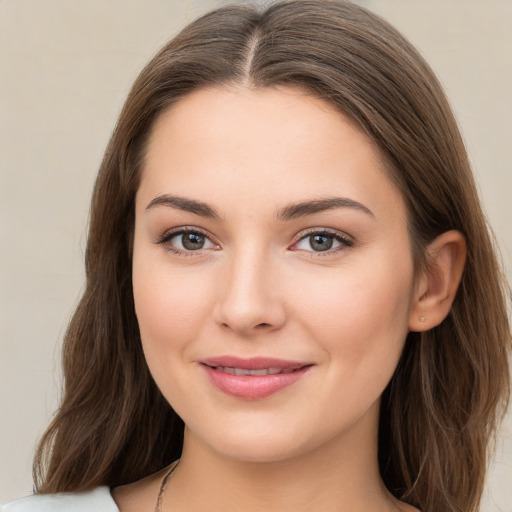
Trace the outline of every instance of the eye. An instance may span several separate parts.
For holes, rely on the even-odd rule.
[[[220,247],[213,242],[205,233],[196,229],[185,228],[181,228],[170,232],[168,232],[156,243],[163,245],[168,251],[180,254],[198,252],[208,249],[217,249]]]
[[[354,245],[354,242],[348,237],[338,232],[333,232],[326,230],[314,230],[301,237],[299,241],[293,245],[292,250],[301,250],[311,252],[331,254],[346,247],[350,247]]]

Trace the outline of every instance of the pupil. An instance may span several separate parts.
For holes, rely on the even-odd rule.
[[[185,233],[182,238],[182,242],[184,247],[189,250],[196,250],[201,249],[204,245],[205,241],[203,235],[192,233]]]
[[[325,235],[313,235],[310,239],[310,244],[313,249],[317,251],[324,251],[328,250],[332,247],[333,243],[333,238]]]

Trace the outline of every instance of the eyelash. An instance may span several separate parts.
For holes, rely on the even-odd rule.
[[[203,237],[210,241],[213,245],[217,246],[219,245],[212,241],[210,236],[205,232],[197,228],[182,227],[175,230],[169,231],[164,234],[156,243],[163,246],[168,251],[175,254],[182,256],[191,256],[198,255],[202,254],[203,250],[202,249],[196,250],[182,250],[170,244],[170,241],[177,236],[190,234],[202,236]]]
[[[340,244],[338,247],[322,251],[304,250],[306,252],[311,253],[311,258],[330,256],[344,249],[353,247],[355,243],[353,239],[346,235],[337,231],[324,228],[311,228],[301,233],[296,242],[293,242],[292,246],[296,245],[300,242],[315,235],[324,236],[331,238]],[[302,250],[300,249],[291,249],[294,250]]]
[[[304,232],[292,243],[292,247],[298,244],[302,241],[314,235],[321,236],[325,236],[334,240],[341,245],[332,249],[328,249],[323,251],[319,251],[300,249],[290,249],[296,251],[301,250],[310,253],[312,258],[332,255],[346,248],[352,247],[355,243],[353,239],[337,231],[321,228],[310,228]],[[165,233],[156,243],[165,247],[168,252],[182,256],[194,256],[202,255],[204,249],[192,250],[182,250],[170,244],[170,241],[177,236],[190,234],[204,237],[217,247],[218,246],[207,233],[197,228],[182,227]]]

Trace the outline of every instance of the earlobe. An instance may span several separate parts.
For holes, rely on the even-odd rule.
[[[426,331],[440,324],[449,313],[462,277],[466,259],[466,242],[464,236],[458,231],[452,230],[439,235],[427,248],[427,268],[420,277],[411,309],[409,320],[409,330],[417,332]]]

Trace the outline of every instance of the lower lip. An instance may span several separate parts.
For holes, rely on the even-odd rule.
[[[256,400],[265,398],[276,393],[300,380],[312,366],[306,366],[289,373],[283,373],[271,375],[239,376],[223,372],[203,364],[203,367],[211,383],[221,391],[229,395],[246,400]]]

